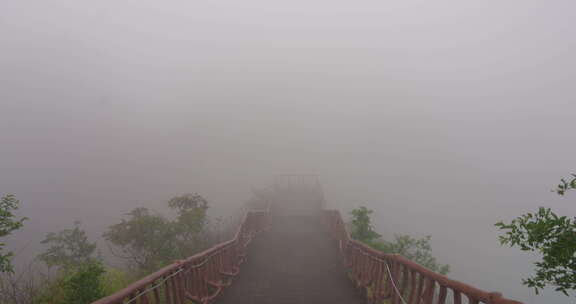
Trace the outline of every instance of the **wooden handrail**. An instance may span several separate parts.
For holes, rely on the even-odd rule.
[[[246,247],[254,236],[269,226],[269,209],[265,210],[253,210],[246,213],[237,231],[232,239],[221,243],[185,259],[177,261],[135,282],[113,294],[93,302],[92,304],[114,304],[135,303],[158,304],[168,302],[172,299],[178,299],[178,303],[184,303],[186,298],[193,299],[202,303],[206,303],[219,293],[222,288],[229,285],[225,283],[226,276],[235,275],[239,266],[243,262]],[[215,285],[219,288],[216,292],[211,291]]]
[[[453,280],[444,275],[437,273],[418,264],[398,254],[388,254],[370,247],[360,241],[351,239],[350,235],[338,210],[325,210],[324,215],[332,236],[339,242],[344,260],[352,270],[352,277],[358,285],[366,289],[366,295],[372,300],[381,300],[391,296],[394,304],[405,300],[407,304],[433,303],[444,304],[446,300],[446,289],[451,290],[455,298],[455,303],[459,303],[462,294],[467,297],[471,303],[502,304],[523,304],[520,302],[505,298],[499,292],[487,292],[459,281]],[[392,290],[392,284],[400,286],[399,294],[392,296],[390,292],[380,294],[373,291],[383,289],[388,291]],[[434,291],[437,286],[444,293],[444,297],[434,297]],[[391,277],[382,269],[386,269],[395,268],[396,277]],[[409,282],[429,282],[426,288],[422,288],[423,283],[418,286]],[[408,301],[403,298],[410,294]]]

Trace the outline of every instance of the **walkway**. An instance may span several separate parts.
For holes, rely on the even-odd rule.
[[[327,236],[318,218],[312,217],[293,216],[272,218],[272,227],[269,231],[258,236],[251,245],[248,255],[248,261],[241,266],[241,272],[234,282],[214,303],[218,304],[308,304],[315,303],[342,304],[363,303],[362,297],[348,278],[332,239]]]

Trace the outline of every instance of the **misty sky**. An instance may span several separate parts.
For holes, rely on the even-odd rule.
[[[362,204],[374,209],[377,229],[388,238],[398,232],[420,236],[431,234],[434,252],[441,262],[452,265],[451,277],[528,303],[569,303],[569,298],[550,292],[536,298],[519,280],[531,272],[531,257],[515,249],[500,247],[494,223],[546,205],[565,215],[575,215],[574,196],[560,198],[550,192],[559,179],[575,172],[576,62],[575,1],[206,1],[111,1],[0,0],[0,193],[15,193],[23,202],[22,214],[32,218],[11,241],[13,248],[33,248],[46,232],[66,228],[79,218],[95,237],[130,209],[143,205],[154,207],[176,194],[198,192],[211,200],[213,215],[235,212],[254,187],[260,187],[277,173],[320,173],[330,205],[346,211]]]

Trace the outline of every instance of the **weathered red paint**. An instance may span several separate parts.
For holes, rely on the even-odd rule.
[[[455,304],[461,303],[462,294],[468,299],[470,304],[478,303],[493,304],[521,304],[523,303],[502,297],[501,293],[484,291],[434,272],[399,255],[393,254],[387,254],[369,247],[358,241],[351,239],[338,210],[324,210],[324,216],[329,232],[338,243],[345,265],[350,268],[352,278],[357,285],[365,291],[369,303],[380,303],[391,296],[393,304],[401,303],[400,295],[409,304],[444,304],[447,298],[448,290],[452,292]],[[393,290],[392,281],[399,290],[399,294]],[[388,275],[386,267],[390,269],[392,276]],[[439,290],[437,296],[435,290]]]
[[[148,304],[158,304],[162,303],[173,304],[185,303],[187,298],[199,303],[207,303],[214,299],[229,283],[229,278],[238,274],[240,265],[244,260],[246,248],[255,235],[267,228],[269,224],[269,210],[249,211],[244,218],[236,234],[231,240],[224,242],[184,260],[176,262],[163,268],[158,271],[143,278],[112,295],[101,299],[91,304],[123,304],[127,303]]]
[[[464,297],[469,304],[483,303],[488,304],[523,304],[516,301],[504,298],[500,293],[484,291],[441,275],[398,255],[384,253],[369,247],[362,243],[351,239],[338,210],[324,210],[323,215],[329,232],[336,241],[345,266],[349,268],[354,284],[366,294],[366,303],[382,303],[386,300],[393,304],[434,304],[445,304],[451,297],[454,304],[461,304]],[[222,290],[231,284],[231,278],[237,275],[240,270],[239,266],[245,259],[247,246],[255,235],[269,226],[269,210],[248,212],[234,237],[207,250],[181,261],[176,262],[138,281],[110,296],[99,300],[91,304],[125,304],[129,303],[148,304],[179,304],[193,302],[205,304],[211,302],[220,294]]]

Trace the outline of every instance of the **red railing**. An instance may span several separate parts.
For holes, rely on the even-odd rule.
[[[338,210],[326,210],[324,215],[329,231],[339,244],[339,248],[346,266],[349,267],[351,277],[357,287],[362,289],[366,296],[368,303],[415,304],[445,304],[449,303],[458,304],[466,303],[473,304],[483,303],[490,304],[523,304],[516,301],[504,298],[500,293],[484,291],[434,272],[411,261],[397,254],[387,254],[369,247],[358,241],[351,239],[340,214]]]
[[[266,228],[269,224],[269,210],[263,211],[249,211],[246,215],[234,237],[230,240],[219,244],[205,251],[167,266],[137,281],[114,294],[92,303],[93,304],[173,304],[190,303],[190,300],[202,304],[207,303],[219,295],[222,290],[231,283],[231,279],[239,273],[239,266],[245,260],[246,248],[254,236]]]

